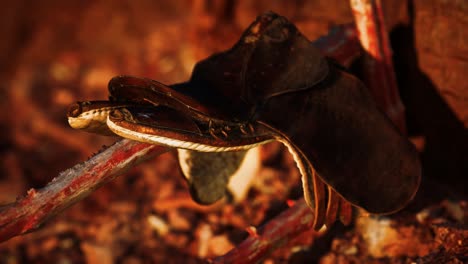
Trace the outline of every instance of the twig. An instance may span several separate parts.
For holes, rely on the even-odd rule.
[[[30,189],[25,197],[17,199],[17,201],[13,203],[0,208],[0,242],[36,229],[49,218],[82,199],[101,186],[114,179],[121,174],[138,163],[167,151],[168,149],[164,147],[137,142],[124,139],[119,141],[82,164],[79,164],[63,172],[45,187],[39,190]]]
[[[359,39],[365,52],[364,57],[364,74],[365,82],[377,103],[386,113],[393,122],[402,132],[406,132],[405,117],[405,109],[400,98],[395,75],[392,59],[392,53],[383,15],[382,8],[380,0],[351,0],[350,2],[359,36]]]
[[[290,208],[274,218],[256,231],[251,231],[250,236],[235,248],[223,256],[214,259],[211,263],[242,263],[246,264],[251,263],[258,263],[276,249],[282,245],[286,244],[290,241],[295,238],[306,230],[310,230],[312,228],[314,216],[313,212],[305,202],[304,199],[300,199]]]

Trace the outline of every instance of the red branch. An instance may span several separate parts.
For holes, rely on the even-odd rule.
[[[39,190],[30,189],[25,197],[19,198],[13,203],[0,208],[0,242],[35,229],[52,216],[84,198],[101,186],[114,179],[121,174],[138,163],[167,151],[168,149],[160,146],[137,142],[124,139],[119,141],[82,164],[78,164],[62,173],[45,187]]]
[[[402,132],[406,132],[405,117],[405,109],[399,95],[392,59],[392,53],[383,15],[382,8],[380,0],[350,0],[351,6],[354,15],[356,26],[361,44],[365,52],[364,57],[364,81],[371,92],[378,105],[382,108],[393,122]]]
[[[311,229],[313,224],[314,216],[313,212],[305,202],[304,199],[300,199],[294,206],[283,212],[260,228],[256,233],[252,234],[238,246],[223,256],[217,258],[211,261],[214,263],[259,263],[262,259],[266,257],[278,247],[286,244],[305,231]]]

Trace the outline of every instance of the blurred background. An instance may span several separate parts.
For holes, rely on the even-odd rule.
[[[37,1],[19,0],[2,3],[0,11],[0,131],[0,204],[10,203],[30,189],[43,187],[62,171],[85,160],[104,146],[112,144],[116,138],[93,135],[71,129],[66,122],[66,108],[76,100],[107,99],[107,82],[115,75],[124,74],[151,78],[167,84],[187,80],[195,63],[215,52],[230,48],[258,14],[271,10],[287,17],[311,40],[326,34],[331,26],[353,22],[348,1],[336,0],[256,1],[241,0],[125,1],[53,1]],[[262,165],[245,202],[211,207],[200,207],[191,201],[173,154],[165,154],[141,165],[103,187],[78,204],[52,219],[38,231],[0,244],[0,263],[144,263],[148,262],[193,263],[223,254],[246,237],[244,228],[250,225],[259,225],[287,207],[285,200],[301,196],[299,176],[293,161],[280,145],[272,144],[262,148]],[[446,219],[466,223],[467,178],[468,172],[467,138],[468,114],[468,84],[466,77],[468,66],[468,1],[420,0],[382,0],[387,27],[390,31],[400,94],[406,107],[409,135],[420,151],[423,159],[424,173],[422,187],[415,200],[401,217],[414,217],[425,208],[456,208],[459,218],[447,213],[443,214]],[[272,255],[268,263],[302,263],[308,261],[327,263],[342,260],[374,257],[376,262],[405,254],[380,255],[367,249],[357,229],[337,227],[324,236],[311,231],[298,240],[295,247],[286,247]],[[430,234],[424,233],[425,247],[406,254],[411,258],[424,257],[434,250]],[[336,245],[355,245],[358,250],[355,254],[345,254],[345,248]]]

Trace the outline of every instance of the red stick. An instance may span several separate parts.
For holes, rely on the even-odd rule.
[[[262,259],[266,257],[277,248],[287,243],[305,231],[312,229],[314,217],[313,211],[308,206],[302,198],[294,204],[295,205],[274,218],[263,226],[253,235],[251,235],[239,245],[225,255],[212,260],[212,263],[259,263]]]
[[[388,36],[385,26],[380,0],[352,0],[350,1],[361,44],[365,52],[364,57],[364,73],[365,82],[377,103],[386,113],[393,122],[402,132],[406,132],[405,117],[405,109],[400,98],[393,66],[392,57],[392,53]]]
[[[35,229],[52,216],[84,198],[101,186],[114,179],[120,174],[140,162],[160,154],[168,150],[164,147],[137,142],[124,139],[118,142],[101,152],[82,164],[78,164],[62,173],[45,187],[39,190],[30,189],[25,197],[17,199],[17,201],[13,203],[0,208],[0,242],[7,240],[13,237]]]

